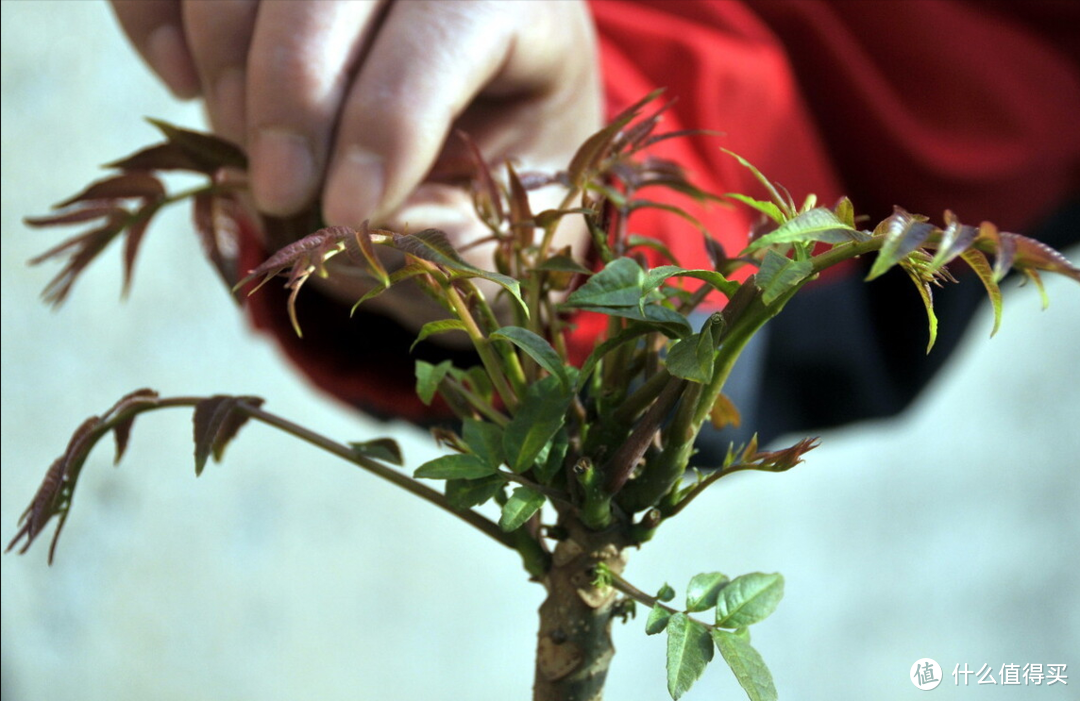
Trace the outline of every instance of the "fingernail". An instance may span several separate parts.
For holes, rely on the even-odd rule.
[[[258,207],[269,214],[284,215],[295,213],[312,199],[316,183],[314,159],[309,141],[298,133],[278,128],[267,128],[257,132],[251,152],[252,163],[251,184]]]
[[[340,158],[329,179],[324,197],[324,215],[329,224],[358,227],[365,219],[373,219],[383,213],[376,211],[382,199],[385,185],[385,171],[383,159],[379,155],[357,147],[349,147]]]
[[[234,66],[221,72],[214,85],[212,99],[208,109],[216,132],[233,141],[242,144],[245,137],[246,104],[245,99],[245,76],[243,70]]]
[[[159,27],[152,32],[147,41],[147,58],[153,69],[161,78],[172,92],[179,98],[191,98],[199,95],[200,87],[198,77],[194,70],[188,50],[178,30],[174,25],[168,24]]]

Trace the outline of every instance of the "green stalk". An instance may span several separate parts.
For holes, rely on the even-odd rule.
[[[447,298],[459,319],[464,323],[466,332],[469,336],[495,388],[503,402],[510,411],[514,411],[518,405],[518,397],[510,386],[501,366],[487,339],[478,327],[467,306],[452,284],[447,283],[444,287]]]

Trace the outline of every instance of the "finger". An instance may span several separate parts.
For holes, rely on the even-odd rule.
[[[489,24],[500,15],[471,2],[445,3],[410,2],[393,4],[350,91],[340,124],[324,196],[324,216],[331,222],[354,226],[366,218],[380,218],[396,207],[422,179],[440,152],[454,118],[496,72],[508,49],[504,28]],[[478,29],[486,23],[488,31],[482,35]],[[475,12],[484,8],[483,18]]]
[[[523,38],[521,28],[532,8],[545,3],[472,2],[405,2],[392,5],[349,93],[339,127],[323,199],[324,215],[329,223],[355,226],[366,218],[379,219],[394,211],[421,182],[439,155],[455,120],[486,86],[503,97],[539,89],[552,77],[547,64],[514,61],[515,45]]]
[[[246,64],[259,5],[258,0],[221,0],[217,2],[196,1],[183,3],[182,18],[186,33],[188,46],[203,87],[208,117],[216,133],[243,146],[246,138]]]
[[[122,28],[142,58],[177,97],[190,98],[197,96],[200,91],[199,80],[185,40],[179,0],[112,0],[113,10]]]
[[[373,30],[382,3],[371,0],[328,0],[304,2],[274,2],[261,4],[248,58],[247,116],[253,193],[260,208],[269,213],[283,215],[294,213],[313,199],[324,172],[329,144],[349,79],[368,36]]]

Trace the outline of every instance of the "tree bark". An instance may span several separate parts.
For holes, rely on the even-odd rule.
[[[615,651],[611,639],[611,620],[621,612],[616,591],[611,586],[593,587],[597,565],[603,563],[614,573],[621,574],[625,566],[625,538],[618,528],[603,532],[591,532],[575,520],[567,522],[560,522],[570,536],[559,542],[554,550],[551,567],[544,580],[548,595],[539,610],[540,620],[533,701],[601,701],[608,668]]]

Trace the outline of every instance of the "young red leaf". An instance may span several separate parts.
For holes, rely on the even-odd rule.
[[[59,306],[69,293],[76,280],[85,269],[127,225],[130,215],[124,209],[114,209],[104,225],[68,240],[31,260],[31,264],[35,265],[71,249],[67,262],[61,270],[46,286],[42,293],[43,300],[54,306]]]
[[[121,159],[108,163],[103,167],[127,171],[171,171],[178,170],[209,174],[215,172],[217,168],[208,169],[177,144],[165,142],[142,149]]]
[[[112,203],[101,203],[96,202],[86,203],[45,216],[37,217],[25,217],[23,221],[30,227],[38,227],[59,226],[80,223],[109,216],[117,212],[126,213],[124,209]],[[71,244],[74,238],[38,256],[35,260],[47,258]]]
[[[991,333],[992,337],[999,329],[1002,316],[1002,294],[986,256],[980,251],[976,249],[968,249],[960,254],[963,259],[977,275],[984,286],[992,303],[994,318],[994,323]]]
[[[127,227],[124,242],[123,267],[123,281],[122,294],[127,295],[130,289],[133,276],[134,265],[140,245],[150,222],[160,205],[158,202],[150,202],[137,212],[133,220]]]
[[[476,144],[465,132],[458,130],[457,135],[464,142],[474,169],[472,188],[475,208],[481,219],[490,226],[498,227],[505,217],[502,202],[502,194],[492,175],[487,163]]]
[[[121,398],[105,415],[103,420],[109,420],[139,405],[155,405],[159,396],[157,392],[147,388],[143,388],[130,393]],[[116,424],[113,429],[116,445],[114,464],[119,463],[126,449],[136,414],[132,412],[131,416]]]
[[[156,200],[165,196],[165,189],[160,180],[147,172],[139,171],[125,173],[100,180],[93,183],[79,193],[55,205],[53,209],[62,209],[76,203],[133,198],[148,200]]]
[[[883,237],[883,243],[866,279],[868,281],[876,278],[913,252],[927,240],[931,234],[938,231],[935,227],[926,222],[926,217],[911,214],[897,206],[892,215],[880,223],[874,233]]]
[[[10,551],[22,538],[27,539],[18,552],[24,554],[52,517],[59,515],[60,519],[50,546],[48,560],[52,564],[57,543],[71,505],[71,500],[76,482],[87,454],[101,434],[96,432],[101,423],[100,417],[92,416],[83,422],[72,436],[65,451],[50,467],[43,481],[29,505],[20,518],[20,529],[4,551]]]
[[[802,462],[804,454],[820,445],[819,439],[815,437],[803,439],[789,448],[773,451],[756,452],[756,441],[753,445],[755,449],[749,456],[744,454],[743,461],[746,467],[765,471],[780,472],[788,470]]]
[[[567,169],[570,181],[574,187],[583,187],[591,172],[596,169],[599,163],[612,147],[621,130],[635,118],[640,110],[644,105],[658,97],[662,90],[656,90],[651,93],[641,100],[627,108],[613,119],[609,124],[588,138],[581,146],[572,158]]]
[[[258,408],[264,402],[260,397],[217,395],[200,401],[196,406],[193,415],[195,451],[195,468],[196,476],[200,476],[211,454],[216,462],[220,461],[229,442],[249,419],[249,415],[244,411],[244,406]]]
[[[946,226],[941,232],[940,239],[937,245],[937,250],[931,264],[932,269],[938,269],[947,264],[970,247],[978,234],[978,228],[961,224],[953,212],[947,210],[944,214]]]
[[[230,194],[218,194],[205,191],[197,194],[193,199],[193,219],[196,231],[204,253],[211,263],[226,286],[231,290],[238,284],[238,264],[240,228],[240,221],[247,216],[241,204]]]
[[[203,172],[212,173],[227,167],[243,170],[247,169],[247,157],[239,147],[219,137],[209,134],[176,127],[160,120],[151,118],[147,120],[164,134],[170,143],[175,145],[198,165]]]

